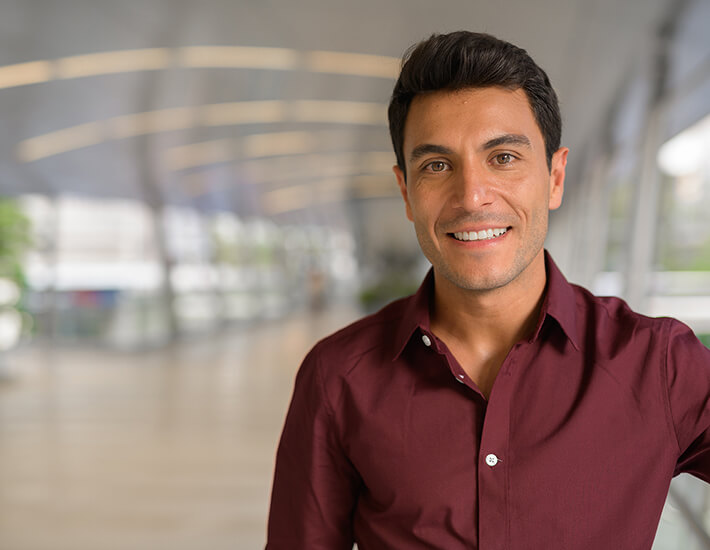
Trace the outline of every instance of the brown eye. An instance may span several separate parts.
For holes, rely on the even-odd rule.
[[[501,165],[509,164],[509,163],[513,161],[513,157],[511,154],[507,153],[503,153],[496,155],[495,160],[496,160],[496,164]]]
[[[446,170],[447,166],[446,162],[440,161],[436,161],[429,164],[428,167],[432,172],[442,172]]]

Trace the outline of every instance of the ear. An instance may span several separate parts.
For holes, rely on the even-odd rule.
[[[567,147],[562,147],[555,152],[551,160],[551,166],[549,180],[549,210],[555,210],[561,206],[564,190],[564,183],[566,170],[567,156],[569,151]]]
[[[404,201],[405,205],[407,218],[411,221],[413,221],[413,217],[408,195],[406,180],[405,175],[401,169],[398,165],[393,165],[393,171],[396,177],[400,192]]]

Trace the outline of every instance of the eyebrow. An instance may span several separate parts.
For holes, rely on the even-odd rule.
[[[518,134],[505,134],[489,140],[482,145],[481,150],[485,150],[497,147],[501,145],[519,145],[531,148],[532,146],[529,138],[524,135]]]
[[[446,147],[441,145],[431,144],[421,144],[413,149],[410,155],[410,162],[413,162],[422,157],[429,154],[438,154],[449,155],[454,154],[454,151]]]

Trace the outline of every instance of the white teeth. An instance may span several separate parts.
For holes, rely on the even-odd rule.
[[[507,232],[507,228],[492,228],[488,229],[475,232],[474,231],[468,232],[458,232],[454,233],[454,237],[458,240],[463,241],[488,240],[500,236]]]

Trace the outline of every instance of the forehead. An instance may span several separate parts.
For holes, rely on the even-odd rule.
[[[544,147],[543,139],[526,94],[522,89],[511,90],[499,87],[487,87],[485,88],[469,88],[453,91],[444,90],[418,95],[412,101],[406,120],[404,132],[404,150],[408,151],[423,143],[443,144],[453,146],[476,142],[482,143],[502,134],[526,135],[535,148]]]

